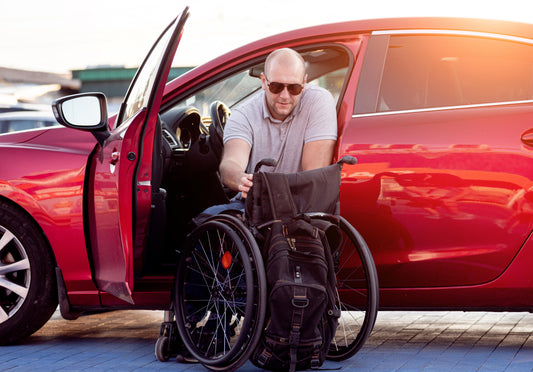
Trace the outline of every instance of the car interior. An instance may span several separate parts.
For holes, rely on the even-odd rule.
[[[261,90],[260,75],[265,65],[261,62],[239,72],[165,108],[160,113],[157,128],[156,142],[154,146],[152,208],[147,243],[143,252],[134,252],[136,272],[141,276],[155,274],[174,273],[178,252],[182,243],[195,226],[193,218],[210,206],[227,203],[236,193],[222,186],[218,172],[218,167],[222,154],[223,145],[222,141],[224,126],[230,115],[232,107]],[[323,46],[301,52],[307,64],[308,83],[322,86],[330,91],[337,102],[343,90],[350,61],[349,53],[336,46]]]

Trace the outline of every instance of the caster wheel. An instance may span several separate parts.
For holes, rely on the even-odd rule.
[[[166,336],[162,336],[157,339],[155,346],[155,354],[158,360],[162,362],[166,362],[168,361],[170,356],[169,353],[169,338]]]

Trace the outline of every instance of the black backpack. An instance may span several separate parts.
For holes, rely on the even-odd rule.
[[[306,207],[302,210],[294,201],[292,195],[297,184],[309,184],[305,177],[294,182],[293,175],[260,172],[254,174],[254,185],[246,201],[248,214],[256,212],[252,217],[252,223],[255,227],[256,236],[261,245],[266,268],[268,287],[268,306],[265,327],[258,346],[251,356],[252,363],[261,368],[276,371],[292,371],[320,367],[323,363],[336,330],[340,314],[335,301],[337,294],[333,255],[330,246],[330,242],[338,242],[340,238],[340,231],[336,225],[325,220],[313,219],[299,212],[313,212]],[[329,188],[336,191],[337,199],[334,198],[330,207],[320,206],[323,212],[333,213],[337,209],[338,189],[334,178],[328,178]],[[320,200],[324,201],[324,189],[322,189]],[[303,196],[307,204],[309,195]],[[273,217],[265,223],[258,222]]]

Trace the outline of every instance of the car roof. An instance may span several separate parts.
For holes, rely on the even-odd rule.
[[[212,69],[222,65],[229,67],[244,55],[254,56],[258,53],[263,54],[280,45],[293,43],[297,44],[302,41],[311,40],[315,37],[319,37],[323,42],[327,39],[334,40],[347,39],[378,31],[436,30],[496,34],[519,38],[533,39],[533,24],[509,21],[469,18],[432,17],[406,17],[402,18],[387,18],[358,20],[312,26],[276,34],[244,45],[208,61],[182,75],[170,83],[170,91],[184,80],[194,81],[197,77]]]
[[[359,20],[319,25],[286,32],[277,36],[283,38],[301,34],[311,35],[349,33],[367,33],[373,31],[402,30],[452,30],[470,32],[477,32],[492,33],[525,38],[533,38],[533,24],[509,21],[469,18],[429,17],[406,17],[404,18],[388,18]],[[276,36],[264,39],[268,40]]]

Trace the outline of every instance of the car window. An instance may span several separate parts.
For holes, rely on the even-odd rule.
[[[148,54],[133,80],[123,103],[117,119],[117,126],[131,118],[135,113],[144,107],[148,107],[150,99],[153,99],[154,95],[159,83],[158,79],[164,66],[164,62],[170,61],[173,57],[168,55],[169,51],[173,45],[179,42],[179,36],[188,15],[187,7],[180,17],[176,18],[165,30],[156,42]]]
[[[9,131],[20,131],[25,130],[42,127],[42,122],[35,120],[14,120],[10,122],[10,126]]]
[[[178,106],[192,106],[198,109],[203,117],[209,115],[209,107],[211,103],[218,100],[223,102],[231,108],[260,90],[261,90],[261,84],[260,75],[264,68],[264,64],[260,63],[251,67],[246,68],[197,92],[178,104]],[[307,64],[308,80],[309,84],[317,85],[328,89],[337,101],[341,95],[342,90],[344,86],[350,60],[346,51],[337,47],[322,47],[301,52]]]
[[[203,117],[209,115],[209,105],[213,102],[218,100],[223,102],[230,107],[236,104],[260,89],[261,87],[260,79],[250,75],[249,71],[245,70],[208,87],[191,96],[179,105],[195,106],[199,111]]]
[[[20,131],[38,128],[47,127],[51,126],[58,125],[57,122],[47,120],[43,119],[16,119],[12,120],[0,120],[0,133],[7,133]]]
[[[367,105],[356,102],[356,113],[393,111],[470,105],[529,100],[533,99],[533,46],[525,43],[481,37],[473,37],[453,35],[391,35],[384,56],[384,64],[380,77],[381,83],[375,92],[373,103],[366,96]],[[362,74],[376,75],[376,70],[366,61]]]
[[[157,68],[161,63],[168,40],[172,34],[167,31],[152,51],[136,78],[135,84],[127,97],[125,104],[125,111],[121,122],[125,121],[136,113],[140,109],[147,106],[155,79],[156,75],[158,71]]]

